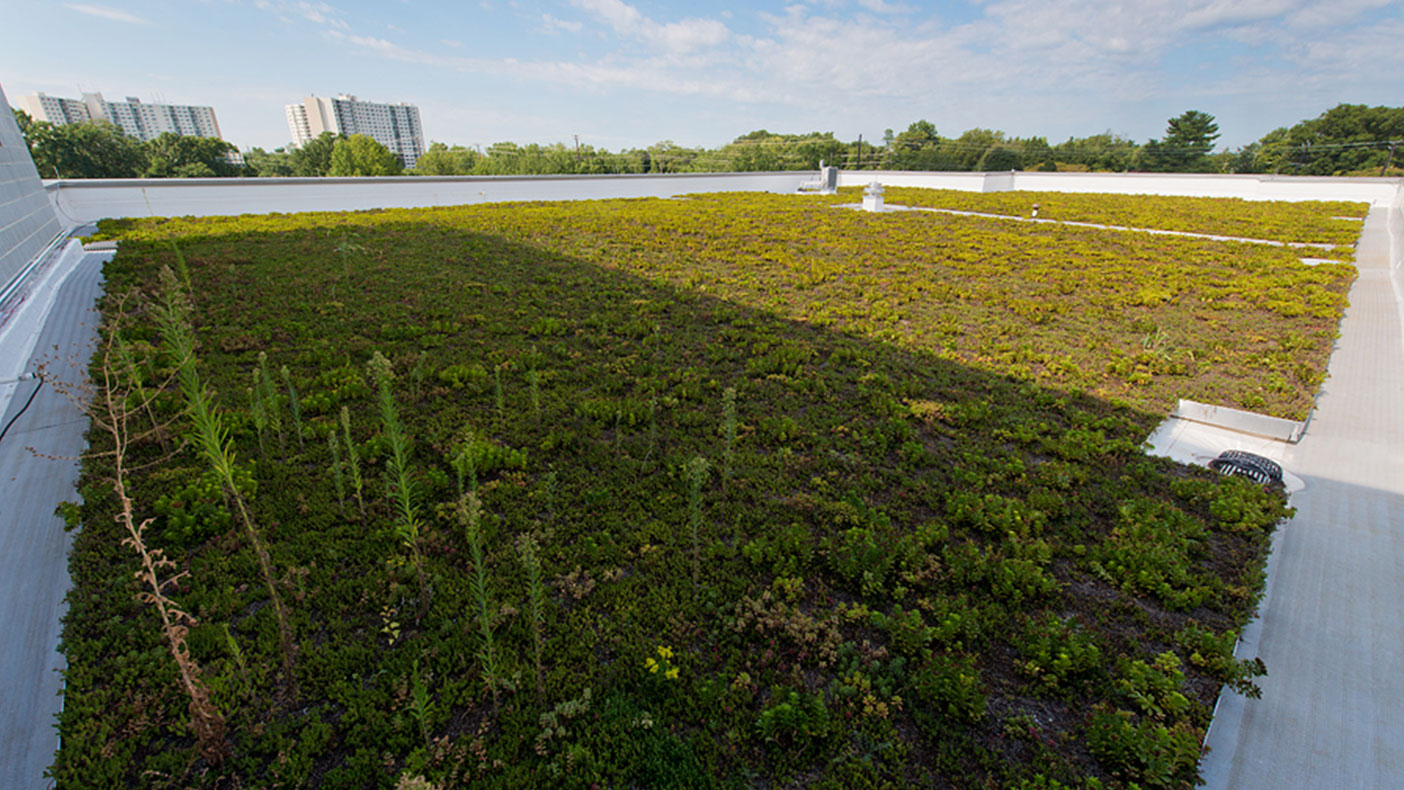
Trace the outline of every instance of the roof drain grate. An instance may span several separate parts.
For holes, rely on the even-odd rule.
[[[1260,484],[1282,484],[1282,469],[1279,464],[1262,456],[1239,450],[1226,450],[1209,463],[1209,468],[1228,476],[1242,476]]]

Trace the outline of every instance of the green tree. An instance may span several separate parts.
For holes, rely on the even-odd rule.
[[[34,123],[33,119],[25,111],[17,109],[11,109],[20,131],[22,135],[27,135],[29,127]]]
[[[1253,172],[1279,172],[1318,175],[1339,175],[1346,174],[1379,175],[1388,167],[1404,165],[1404,107],[1395,107],[1340,104],[1313,119],[1303,121],[1289,128],[1274,129],[1254,144],[1257,148],[1251,166]]]
[[[292,175],[303,177],[327,176],[331,168],[331,159],[333,150],[338,140],[345,139],[345,135],[339,136],[331,132],[323,132],[317,137],[298,148],[294,149],[291,155],[291,163]]]
[[[25,141],[42,178],[120,178],[137,177],[146,169],[146,154],[140,142],[124,134],[116,125],[103,121],[58,125],[36,120],[25,125]]]
[[[451,147],[441,142],[432,142],[426,152],[418,158],[415,167],[408,173],[418,175],[467,175],[473,173],[478,154],[470,149],[455,145]]]
[[[1213,116],[1197,110],[1190,110],[1168,121],[1165,136],[1161,141],[1150,140],[1141,150],[1137,162],[1137,168],[1155,172],[1203,172],[1213,169],[1214,163],[1207,157],[1219,135],[1218,127]]]
[[[1109,131],[1104,133],[1083,138],[1071,138],[1053,147],[1052,152],[1055,161],[1090,171],[1124,172],[1132,167],[1140,147],[1132,140]]]
[[[294,175],[293,160],[293,154],[280,147],[270,152],[258,147],[254,147],[244,155],[246,174],[251,176],[268,177],[286,177]]]
[[[953,166],[948,169],[968,171],[976,169],[988,150],[995,146],[1006,142],[1004,132],[980,128],[975,128],[965,132],[952,142],[953,154]]]
[[[328,176],[386,176],[399,175],[403,169],[398,157],[377,141],[367,135],[357,134],[345,139],[337,140],[333,148]]]
[[[907,130],[891,138],[885,134],[888,152],[887,165],[897,170],[941,170],[950,168],[949,154],[943,148],[943,142],[933,123],[923,119],[910,124]]]
[[[1012,147],[1003,145],[997,145],[987,149],[978,162],[975,170],[988,172],[997,171],[1023,170],[1023,160],[1019,152]]]
[[[1207,155],[1220,135],[1214,116],[1197,110],[1190,110],[1168,121],[1164,143],[1168,146],[1186,149]]]
[[[147,163],[143,176],[158,178],[181,177],[227,177],[241,174],[242,168],[226,158],[238,150],[234,145],[218,138],[181,135],[166,131],[145,144]]]

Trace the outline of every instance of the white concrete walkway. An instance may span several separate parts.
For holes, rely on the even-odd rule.
[[[1304,479],[1306,488],[1290,498],[1298,513],[1277,533],[1268,566],[1268,588],[1259,619],[1246,628],[1237,654],[1262,657],[1270,675],[1260,680],[1262,700],[1250,700],[1227,691],[1221,698],[1201,766],[1209,790],[1278,790],[1282,788],[1394,789],[1404,787],[1404,348],[1398,292],[1391,276],[1387,208],[1375,207],[1367,218],[1356,257],[1360,275],[1350,292],[1350,300],[1313,419],[1300,443],[1287,449],[1283,465]]]
[[[58,744],[54,720],[62,705],[60,668],[65,665],[57,649],[65,596],[70,586],[67,561],[70,538],[54,511],[59,501],[76,499],[77,457],[85,448],[83,437],[89,420],[50,385],[31,378],[17,383],[7,407],[0,398],[0,428],[15,420],[0,444],[0,598],[6,602],[0,613],[0,735],[0,790],[31,790],[53,786],[43,777]],[[37,314],[9,320],[24,323],[0,334],[0,355],[5,363],[32,373],[40,361],[49,363],[49,374],[68,382],[80,382],[87,368],[98,320],[94,302],[101,293],[102,254],[78,252],[77,265],[54,273],[54,295],[35,295]],[[62,461],[35,455],[28,447],[46,456],[67,456]]]

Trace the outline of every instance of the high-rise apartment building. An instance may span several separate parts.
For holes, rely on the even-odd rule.
[[[341,94],[334,98],[308,97],[301,103],[285,105],[285,112],[294,145],[300,147],[325,132],[348,135],[363,134],[379,142],[399,157],[406,168],[412,168],[424,150],[424,141],[418,106],[405,103],[389,104],[360,101],[353,95]]]
[[[144,141],[152,139],[165,132],[194,136],[222,138],[213,108],[208,106],[177,105],[157,103],[143,103],[135,97],[128,97],[122,102],[107,102],[100,93],[83,93],[80,100],[49,96],[41,93],[20,98],[20,107],[36,120],[45,121],[58,125],[99,120],[110,121],[122,129],[125,134]]]

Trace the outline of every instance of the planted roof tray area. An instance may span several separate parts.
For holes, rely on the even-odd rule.
[[[1248,690],[1264,666],[1233,658],[1234,641],[1259,599],[1271,532],[1288,511],[1281,489],[1145,455],[1141,442],[1181,397],[1300,421],[1309,414],[1354,274],[1347,248],[1312,267],[1293,248],[922,212],[840,212],[853,190],[830,196],[747,194],[342,213],[103,221],[99,236],[121,240],[107,277],[82,504],[63,508],[76,532],[63,645],[69,665],[54,777],[61,786],[520,787],[856,787],[1191,788],[1219,688]],[[1349,246],[1334,217],[1364,215],[1363,204],[1296,204],[1283,216],[1241,201],[1039,194],[1040,217]],[[943,192],[888,188],[888,202],[981,211],[998,207],[943,201]]]

